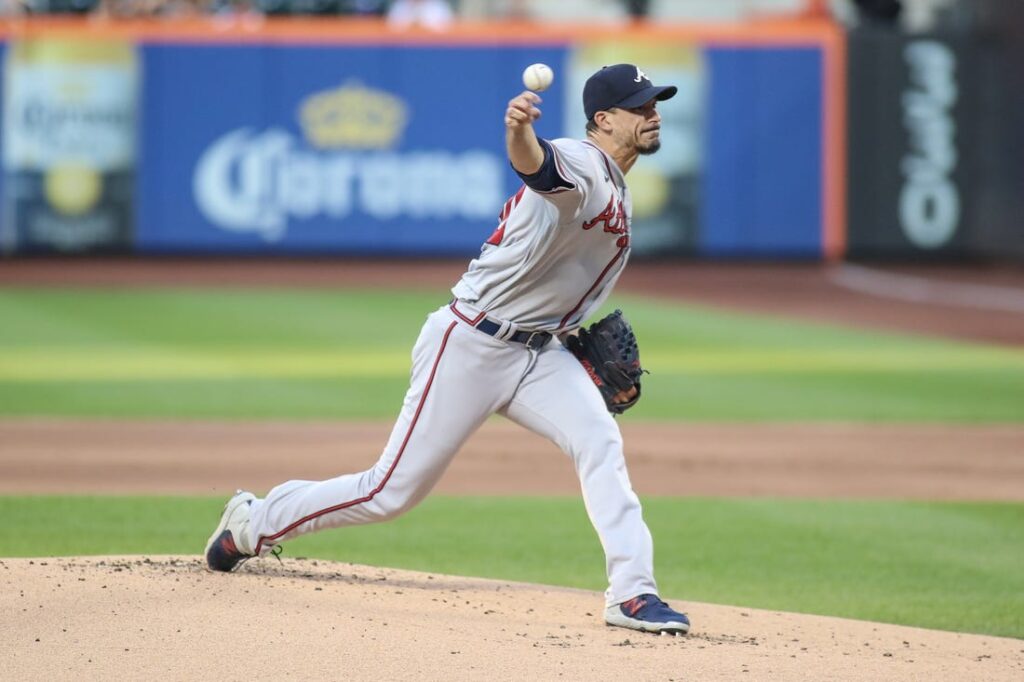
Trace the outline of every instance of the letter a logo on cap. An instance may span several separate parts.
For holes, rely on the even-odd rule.
[[[634,81],[640,84],[644,80],[649,80],[649,77],[637,66],[637,75]]]

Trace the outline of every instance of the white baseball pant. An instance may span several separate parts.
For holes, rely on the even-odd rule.
[[[411,509],[429,493],[465,440],[492,414],[497,412],[554,442],[571,457],[579,477],[586,509],[604,549],[609,586],[605,599],[609,606],[641,594],[658,592],[653,576],[653,543],[626,471],[621,434],[596,387],[578,361],[555,338],[537,352],[520,343],[501,341],[471,327],[445,306],[429,315],[413,348],[411,382],[399,416],[380,459],[371,469],[322,481],[291,480],[280,485],[252,504],[250,544],[259,555],[287,539],[324,529],[384,521]]]

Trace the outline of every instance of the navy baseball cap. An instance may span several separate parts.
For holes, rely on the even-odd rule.
[[[632,108],[640,106],[652,99],[662,101],[672,98],[678,91],[677,86],[655,86],[639,67],[631,64],[619,64],[604,67],[587,79],[583,92],[584,111],[588,120],[592,119],[595,113],[613,108]]]

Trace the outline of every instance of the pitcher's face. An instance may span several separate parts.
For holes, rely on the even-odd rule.
[[[613,109],[609,118],[613,125],[613,136],[620,145],[634,149],[640,154],[647,155],[655,153],[660,147],[660,128],[661,118],[656,107],[657,101],[653,98],[646,103],[638,107],[626,109]]]

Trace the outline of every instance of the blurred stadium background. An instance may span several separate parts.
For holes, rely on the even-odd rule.
[[[632,169],[634,255],[615,297],[634,323],[652,370],[642,403],[623,420],[638,492],[665,496],[652,504],[667,595],[1021,636],[1024,449],[1024,4],[1019,0],[110,0],[0,0],[0,93],[0,513],[7,519],[0,540],[9,555],[196,553],[226,494],[238,485],[266,487],[297,474],[317,479],[372,463],[406,387],[409,350],[424,314],[441,303],[519,185],[503,153],[502,113],[527,64],[545,61],[557,74],[537,129],[544,137],[583,136],[582,83],[600,65],[628,61],[681,91],[662,107],[664,148]],[[539,445],[487,424],[478,443],[452,466],[464,483],[440,492],[572,495],[549,503],[580,514],[536,516],[537,502],[428,500],[406,525],[313,538],[297,552],[358,562],[600,588],[604,576],[567,465]],[[151,501],[77,494],[184,494],[153,508]],[[831,498],[825,501],[742,500],[745,496]],[[589,550],[543,553],[537,547],[566,547],[567,538]],[[840,497],[897,499],[845,504]]]
[[[518,183],[503,157],[500,114],[527,63],[548,61],[557,73],[539,129],[548,138],[582,134],[581,83],[597,66],[635,60],[655,78],[680,85],[681,95],[663,106],[665,151],[640,163],[633,173],[636,257],[823,261],[843,260],[1017,262],[1024,258],[1024,131],[1019,124],[1024,112],[1024,8],[1012,0],[564,0],[560,3],[525,0],[4,0],[0,48],[4,66],[0,245],[8,257],[26,254],[472,256]]]

